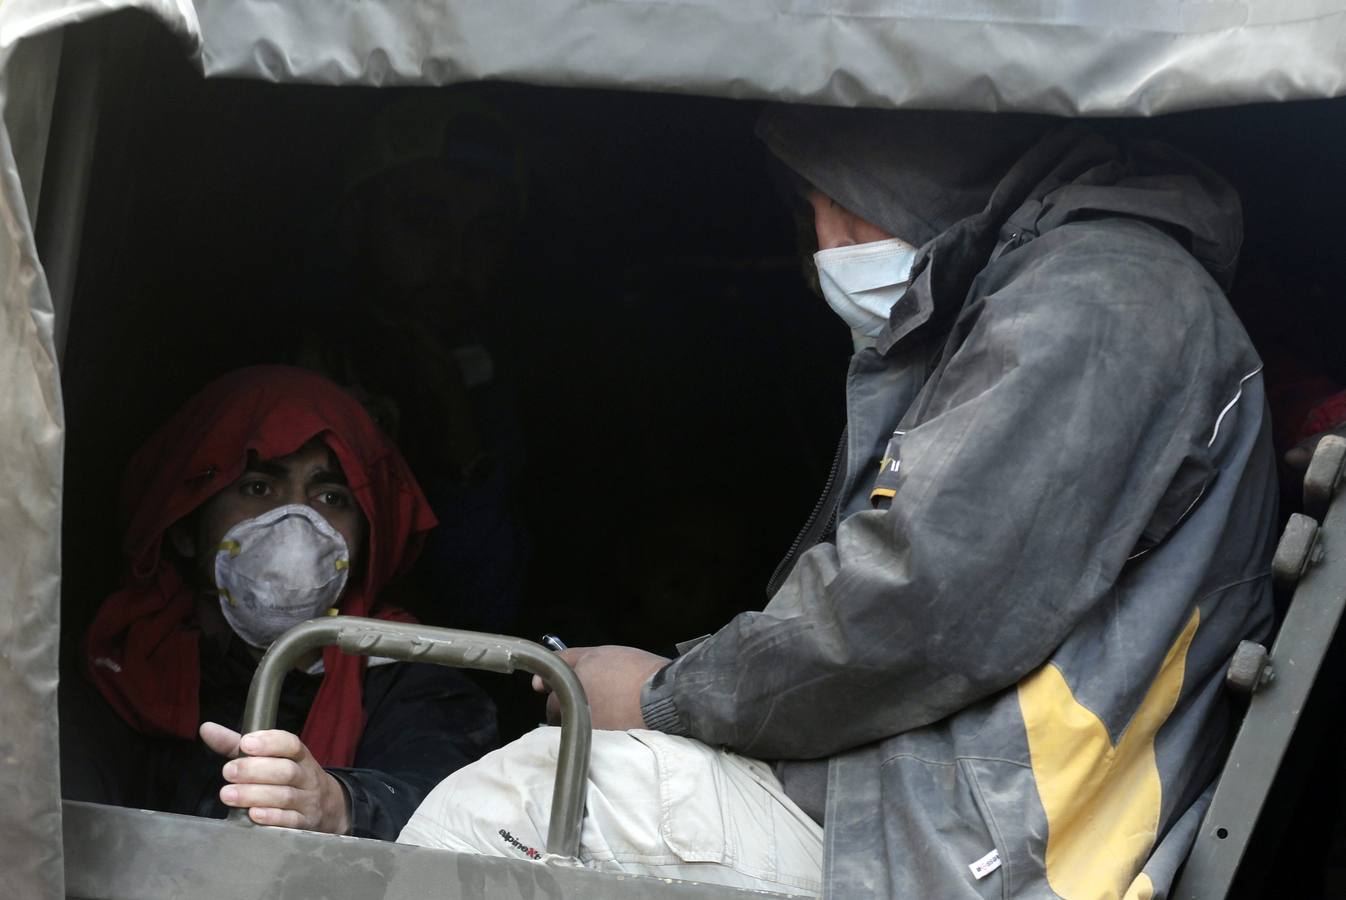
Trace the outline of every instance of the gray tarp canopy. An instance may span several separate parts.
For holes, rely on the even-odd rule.
[[[331,84],[442,84],[488,77],[551,85],[639,89],[849,105],[1033,111],[1073,115],[1145,115],[1204,107],[1346,94],[1346,0],[787,0],[299,0],[0,0],[0,432],[0,797],[0,866],[7,893],[33,899],[62,897],[63,889],[55,707],[59,614],[63,415],[57,356],[72,271],[57,272],[53,259],[39,261],[33,231],[39,215],[66,216],[69,205],[38,204],[51,122],[63,26],[122,7],[144,8],[180,35],[206,75]]]

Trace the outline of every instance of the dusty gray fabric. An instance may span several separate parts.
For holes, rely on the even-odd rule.
[[[1059,2],[987,2],[983,0],[605,0],[521,0],[408,2],[305,0],[195,0],[205,44],[203,60],[207,75],[332,84],[421,85],[500,79],[552,85],[651,90],[846,106],[1043,112],[1071,115],[1149,115],[1197,107],[1339,95],[1346,91],[1346,72],[1339,46],[1346,21],[1344,0],[1148,0],[1123,4],[1102,0]]]
[[[6,66],[9,80],[4,106],[4,125],[14,142],[13,152],[30,221],[36,226],[42,180],[51,125],[51,118],[62,48],[62,32],[54,31],[20,42]]]
[[[827,759],[776,761],[772,769],[781,782],[786,795],[819,824],[825,824],[828,771],[829,765]]]
[[[1258,358],[1217,284],[1231,275],[1240,236],[1239,205],[1229,188],[1210,172],[1157,145],[1117,146],[1082,128],[1051,130],[1008,171],[980,212],[951,224],[923,248],[918,276],[874,348],[853,356],[846,390],[848,434],[836,532],[802,554],[764,612],[742,614],[645,686],[643,702],[670,714],[680,731],[749,755],[780,760],[829,758],[826,879],[830,896],[1056,897],[1044,866],[1049,821],[1035,779],[1017,684],[1049,660],[1114,743],[1121,738],[1179,634],[1200,610],[1176,707],[1153,739],[1163,796],[1151,871],[1159,897],[1191,837],[1191,828],[1175,828],[1217,770],[1227,715],[1220,684],[1224,666],[1238,639],[1266,634],[1270,620],[1268,571],[1275,511],[1274,475]],[[843,154],[791,161],[805,179],[849,163]],[[967,866],[994,847],[1003,869],[977,881]],[[875,481],[883,457],[900,460],[900,475]],[[885,170],[902,179],[901,156],[895,152]],[[870,492],[887,482],[895,490],[891,502]]]
[[[0,869],[5,880],[0,895],[44,900],[63,898],[62,829],[57,758],[56,698],[60,618],[59,593],[63,415],[55,362],[52,309],[32,238],[32,207],[47,141],[51,94],[21,80],[56,71],[60,45],[46,38],[17,45],[9,43],[0,17],[0,119],[5,127],[0,130],[0,423],[0,531],[5,539],[0,544],[0,798]]]
[[[1035,116],[989,116],[971,113],[912,111],[896,116],[851,109],[778,105],[769,108],[758,121],[758,134],[776,157],[846,208],[915,246],[923,245],[961,219],[981,211],[1008,170],[1051,125],[1052,120]]]
[[[146,7],[170,23],[182,19],[174,0],[113,3],[93,0],[10,0],[0,3],[0,227],[0,423],[0,528],[6,539],[0,546],[0,797],[0,873],[4,873],[3,894],[28,900],[52,900],[65,896],[56,708],[60,622],[61,522],[64,416],[56,354],[56,316],[42,262],[38,259],[33,230],[47,144],[54,73],[59,70],[60,27],[121,5]]]

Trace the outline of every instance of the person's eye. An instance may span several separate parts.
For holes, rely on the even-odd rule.
[[[349,508],[352,504],[352,499],[349,493],[343,490],[331,489],[327,489],[318,493],[316,498],[320,503],[337,508]]]
[[[249,480],[242,483],[239,488],[241,494],[247,497],[265,497],[270,495],[271,491],[271,485],[267,482],[263,480]]]

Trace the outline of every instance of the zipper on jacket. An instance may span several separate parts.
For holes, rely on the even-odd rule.
[[[830,527],[838,506],[837,487],[838,476],[847,446],[848,427],[844,427],[822,493],[801,530],[797,535],[787,553],[774,570],[767,584],[768,599],[774,596],[792,569],[800,553],[817,543]]]

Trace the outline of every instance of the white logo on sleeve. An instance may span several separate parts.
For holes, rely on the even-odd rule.
[[[974,862],[969,864],[969,868],[976,879],[980,880],[995,871],[1001,867],[1001,860],[997,849],[993,849],[983,857]]]

